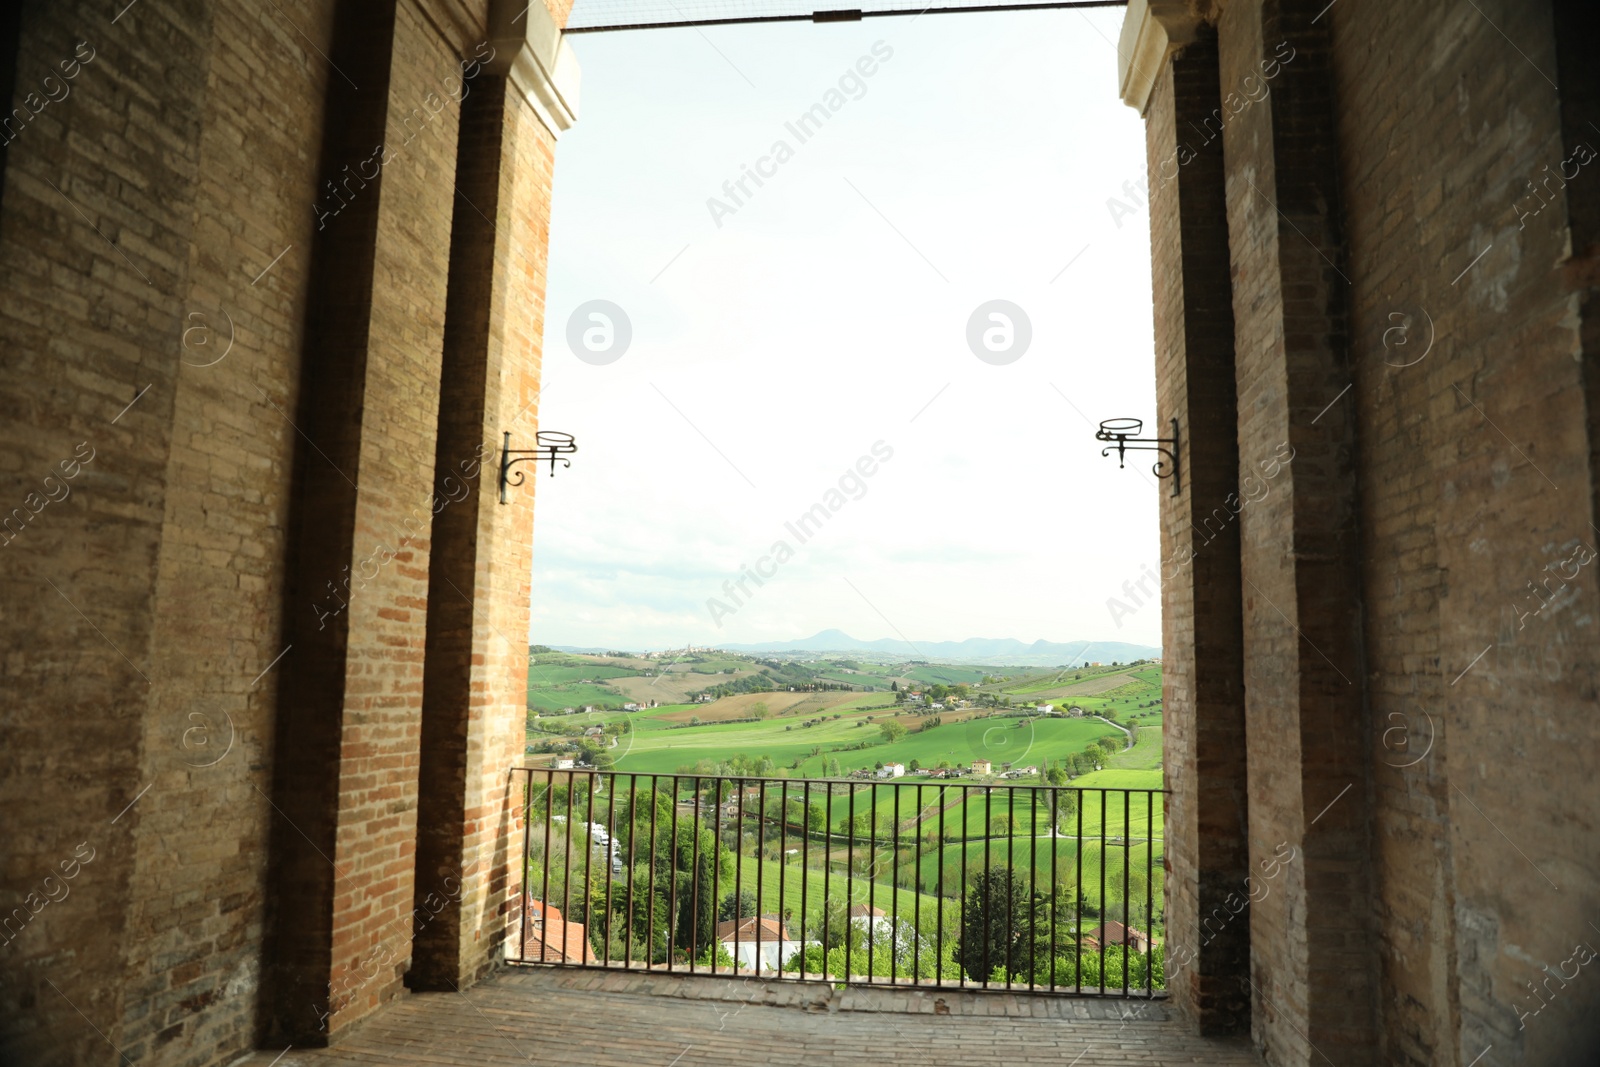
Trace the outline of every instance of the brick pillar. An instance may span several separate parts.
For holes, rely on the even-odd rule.
[[[342,77],[330,78],[314,238],[299,403],[284,397],[301,438],[291,483],[284,592],[284,645],[275,751],[262,1028],[269,1040],[317,1044],[398,994],[410,954],[418,757],[434,453],[458,113],[446,95],[471,44],[446,38],[416,8],[388,4],[340,3],[336,11],[328,58]]]
[[[1579,311],[1588,422],[1591,523],[1600,527],[1600,357],[1600,238],[1600,183],[1579,183],[1574,180],[1563,184],[1572,257],[1565,266],[1563,282],[1576,296]],[[1583,42],[1600,30],[1600,9],[1579,0],[1554,0],[1553,10],[1562,133],[1562,161],[1586,158],[1580,144],[1592,152],[1600,148],[1600,73],[1583,56]]]
[[[556,133],[571,123],[572,84],[545,74],[571,61],[549,16],[537,6],[528,10],[525,36],[495,37],[491,70],[463,104],[436,457],[436,491],[423,700],[418,842],[413,913],[415,944],[407,985],[420,990],[454,990],[478,978],[501,954],[510,903],[521,893],[520,842],[513,830],[510,768],[521,761],[525,731],[532,523],[537,467],[523,463],[524,484],[510,488],[505,506],[498,500],[498,464],[502,432],[511,432],[513,450],[534,447],[553,153]],[[495,9],[491,26],[522,13]]]
[[[1162,496],[1164,700],[1166,723],[1164,765],[1167,769],[1167,975],[1173,998],[1202,1034],[1235,1034],[1249,1030],[1249,918],[1241,914],[1249,897],[1245,781],[1245,745],[1238,515],[1242,508],[1236,423],[1234,332],[1221,138],[1206,141],[1200,132],[1219,105],[1216,31],[1202,25],[1156,74],[1146,111],[1149,170],[1159,429],[1165,436],[1170,416],[1178,417],[1183,439],[1181,494]]]
[[[1344,391],[1353,383],[1346,322],[1347,286],[1327,29],[1322,0],[1249,0],[1227,6],[1220,19],[1221,139],[1224,143],[1237,353],[1240,469],[1266,479],[1267,495],[1241,512],[1250,846],[1261,899],[1250,908],[1254,1037],[1271,1064],[1372,1063],[1376,976],[1369,855],[1369,734],[1364,695],[1355,458],[1355,408]]]

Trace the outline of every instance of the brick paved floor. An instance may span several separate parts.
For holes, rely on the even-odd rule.
[[[824,985],[532,968],[502,974],[461,993],[410,995],[326,1049],[257,1053],[235,1067],[372,1067],[380,1065],[426,1065],[430,1067],[758,1067],[888,1065],[1119,1067],[1190,1064],[1257,1066],[1261,1063],[1246,1042],[1192,1038],[1162,1002],[1121,1002],[992,993],[833,990]]]

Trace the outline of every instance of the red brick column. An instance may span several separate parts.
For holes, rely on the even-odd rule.
[[[329,58],[344,77],[329,80],[318,231],[313,248],[301,390],[294,418],[302,438],[292,481],[285,588],[285,644],[276,739],[263,1027],[268,1036],[301,1044],[320,1042],[398,994],[410,954],[419,741],[438,381],[440,374],[458,114],[450,93],[473,42],[448,39],[415,8],[393,4],[338,7]]]
[[[1178,417],[1183,439],[1181,495],[1162,497],[1164,695],[1167,784],[1167,975],[1174,1000],[1204,1034],[1241,1033],[1249,1027],[1247,876],[1244,707],[1238,515],[1242,508],[1236,428],[1234,332],[1221,138],[1205,141],[1196,134],[1219,105],[1216,31],[1205,25],[1157,74],[1146,113],[1148,146],[1159,427],[1165,435],[1168,417]]]
[[[1355,408],[1344,392],[1353,382],[1345,316],[1348,296],[1326,20],[1314,21],[1324,2],[1255,0],[1228,6],[1220,19],[1221,124],[1225,155],[1237,349],[1240,470],[1272,476],[1264,498],[1243,508],[1241,522],[1251,859],[1266,893],[1250,910],[1254,1036],[1271,1063],[1373,1062],[1376,973],[1369,852],[1369,732],[1365,705],[1355,464]]]
[[[505,506],[498,500],[498,464],[502,433],[510,431],[514,450],[534,447],[554,138],[509,76],[485,76],[463,109],[436,467],[440,505],[433,522],[434,558],[430,576],[414,914],[415,956],[406,982],[415,989],[451,990],[478,978],[499,956],[508,925],[507,909],[520,890],[520,842],[514,831],[511,767],[519,764],[525,737],[527,649],[533,508],[538,470],[524,463],[524,484],[510,488]]]

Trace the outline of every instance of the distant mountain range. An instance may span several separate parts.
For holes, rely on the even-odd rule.
[[[1037,640],[1030,644],[1013,638],[970,638],[962,641],[916,642],[885,638],[867,641],[857,639],[837,629],[828,629],[801,640],[723,645],[730,651],[757,652],[879,652],[914,658],[937,659],[973,664],[1074,665],[1090,661],[1109,662],[1160,656],[1160,648],[1119,642],[1084,641],[1059,643]]]
[[[916,642],[885,638],[868,641],[856,639],[837,629],[828,629],[804,639],[743,644],[725,644],[717,646],[728,651],[751,653],[809,652],[814,653],[878,653],[913,659],[941,660],[964,664],[1037,666],[1078,665],[1088,662],[1126,662],[1131,660],[1158,657],[1162,651],[1157,647],[1106,641],[1084,641],[1060,643],[1037,640],[1030,644],[1016,639],[970,638],[962,641]],[[597,651],[587,648],[555,646],[564,651],[579,652]]]

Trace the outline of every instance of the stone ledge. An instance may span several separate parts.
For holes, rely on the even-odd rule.
[[[812,1012],[904,1014],[1096,1020],[1124,1020],[1131,1024],[1166,1022],[1171,1017],[1170,1002],[1163,994],[1153,999],[1087,996],[1018,989],[979,989],[851,986],[841,990],[821,980],[775,979],[703,975],[531,965],[515,965],[501,970],[497,980],[504,984],[692,1000],[797,1008]]]
[[[489,15],[489,39],[495,55],[486,66],[491,73],[506,76],[552,134],[557,137],[576,122],[581,71],[576,56],[542,0],[492,0]]]
[[[1201,20],[1191,9],[1189,0],[1130,0],[1118,43],[1119,94],[1123,102],[1144,114],[1157,78],[1171,56],[1193,41]]]

